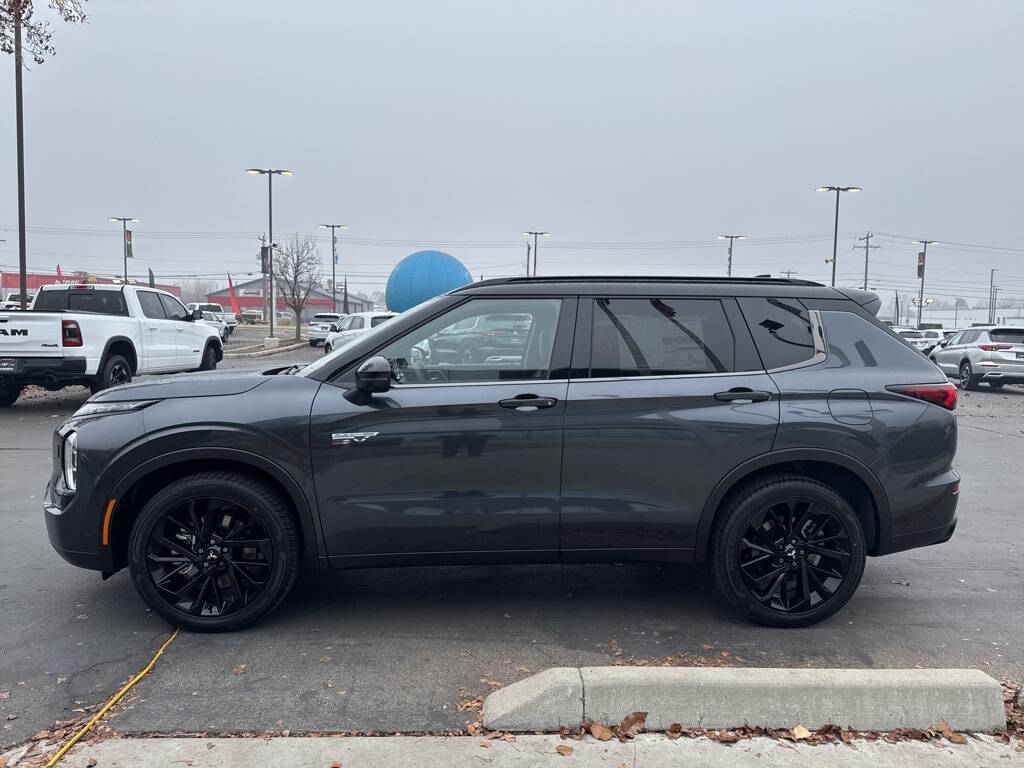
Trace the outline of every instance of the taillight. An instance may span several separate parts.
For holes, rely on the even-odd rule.
[[[957,388],[951,383],[944,383],[909,385],[896,385],[886,386],[887,390],[931,403],[952,411],[957,405]]]
[[[1008,350],[1013,348],[1013,345],[1009,344],[980,344],[980,349],[987,351],[993,351]]]
[[[83,346],[83,341],[79,325],[75,320],[62,320],[62,346],[67,347],[79,347]]]

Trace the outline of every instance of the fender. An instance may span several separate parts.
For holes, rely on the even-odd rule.
[[[130,346],[133,352],[135,358],[132,375],[137,375],[141,362],[135,343],[132,339],[126,336],[114,336],[107,339],[99,359],[100,361],[96,373],[99,374],[102,369],[103,363],[106,361],[110,347],[115,343],[124,342]]]
[[[717,483],[703,508],[695,540],[694,563],[705,562],[708,542],[717,510],[726,494],[747,476],[763,468],[782,463],[804,461],[815,461],[839,466],[850,471],[863,481],[869,490],[878,513],[878,528],[879,554],[885,553],[889,548],[890,509],[884,489],[871,470],[861,462],[845,454],[825,449],[813,448],[800,448],[770,452],[749,460],[735,467]]]
[[[120,499],[138,481],[155,471],[188,461],[223,459],[247,465],[264,472],[277,480],[286,491],[298,514],[304,541],[305,560],[311,569],[319,569],[322,555],[319,543],[322,539],[318,515],[314,514],[305,493],[298,482],[279,465],[263,456],[240,449],[213,446],[189,448],[162,454],[140,464],[120,479],[113,488],[110,497]],[[114,516],[119,513],[115,507]]]

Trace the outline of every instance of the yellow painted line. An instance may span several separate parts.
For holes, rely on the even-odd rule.
[[[166,640],[146,666],[126,684],[90,719],[88,723],[66,742],[47,764],[45,768],[50,768],[56,764],[75,743],[83,736],[141,679],[152,670],[159,658],[167,647],[179,634],[180,629],[175,629],[171,636]]]
[[[109,530],[112,513],[116,504],[116,499],[111,499],[107,506],[103,521],[101,542],[103,546],[109,546]]]

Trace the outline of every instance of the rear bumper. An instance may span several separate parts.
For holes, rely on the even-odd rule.
[[[951,469],[948,474],[937,482],[919,489],[917,502],[913,514],[898,515],[899,525],[895,527],[890,537],[889,544],[881,554],[888,554],[946,542],[953,536],[957,523],[957,508],[959,497],[959,475]],[[920,527],[907,525],[914,520]]]
[[[976,367],[975,373],[980,376],[982,381],[999,381],[1007,383],[1024,383],[1024,364],[1006,363],[1001,363],[982,360]]]
[[[0,354],[0,359],[13,359],[15,362],[13,371],[0,370],[0,384],[43,384],[63,382],[72,383],[86,378],[87,357],[66,357],[60,358],[38,357],[24,357],[4,358]]]

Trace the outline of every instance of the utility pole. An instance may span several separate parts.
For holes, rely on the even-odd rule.
[[[779,273],[785,275],[788,280],[792,275],[797,274],[798,274],[798,272],[793,270],[783,270]]]
[[[922,239],[913,241],[916,244],[921,244],[924,250],[919,254],[918,267],[918,276],[920,280],[919,296],[917,312],[917,328],[920,329],[922,320],[922,314],[924,303],[924,290],[927,249],[929,244],[937,244],[940,242]]]
[[[528,241],[526,244],[526,276],[530,276],[530,265],[531,249],[531,245]]]
[[[994,268],[990,270],[990,286],[989,305],[988,320],[990,324],[994,323],[995,297],[995,293],[996,289],[994,283],[994,275],[997,270],[998,269]]]
[[[874,234],[868,231],[864,236],[857,238],[858,241],[864,241],[864,275],[863,290],[868,290],[869,256],[870,249],[876,249],[881,247],[877,245],[872,245],[870,241],[874,236]]]
[[[23,3],[17,1],[8,5],[14,16],[14,55],[15,77],[16,121],[17,181],[18,215],[19,229],[19,259],[20,309],[23,311],[27,309],[27,255],[26,240],[24,142],[22,68],[22,23]]]
[[[275,285],[273,267],[273,252],[275,245],[273,237],[272,192],[272,180],[274,175],[292,176],[294,172],[284,169],[247,168],[245,172],[251,175],[266,175],[268,179],[268,231],[269,249],[268,253],[269,269],[270,317],[269,335],[273,339],[276,310]],[[296,317],[297,324],[300,318]]]
[[[336,249],[336,229],[348,230],[348,226],[341,224],[319,224],[320,228],[330,229],[332,234],[332,278],[331,283],[332,305],[332,312],[337,313],[336,282],[336,267],[338,263],[338,259]]]
[[[856,192],[861,191],[861,188],[854,186],[821,186],[816,189],[817,192],[835,192],[834,238],[833,243],[833,255],[831,260],[832,266],[831,287],[835,286],[838,234],[839,209],[840,205],[840,194],[844,192]]]
[[[526,231],[522,233],[528,236],[533,235],[533,276],[537,276],[538,236],[549,236],[550,233],[543,231]],[[529,267],[528,269],[528,276],[529,274]]]
[[[719,240],[729,240],[727,263],[727,276],[731,276],[733,256],[733,242],[738,239],[740,240],[745,239],[745,236],[736,234],[731,234],[727,235],[718,235]]]
[[[123,279],[125,284],[128,285],[127,259],[129,258],[128,247],[128,239],[127,222],[138,222],[139,219],[131,217],[111,217],[107,219],[112,222],[122,222],[123,258]]]
[[[958,314],[960,297],[956,297],[954,304],[954,321],[953,328],[955,329],[958,324]]]
[[[894,322],[894,326],[899,327],[900,323],[900,312],[899,295],[898,288],[895,292]]]

